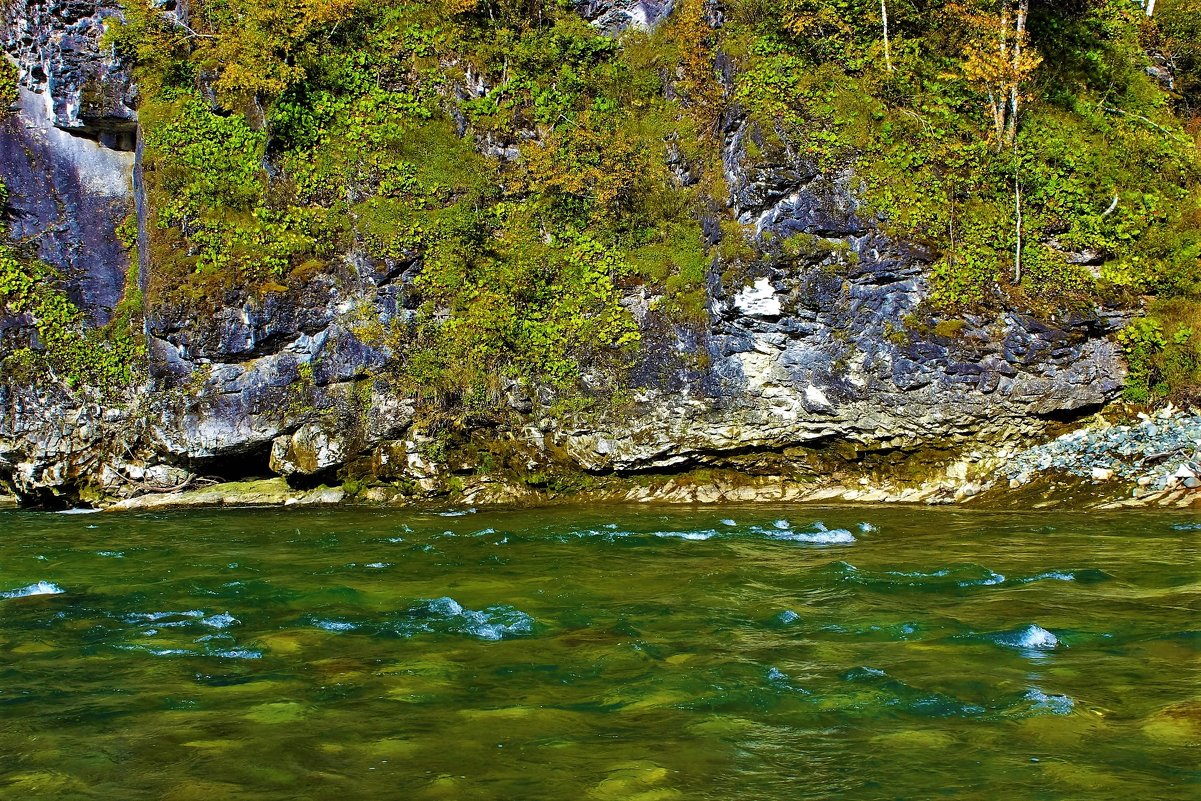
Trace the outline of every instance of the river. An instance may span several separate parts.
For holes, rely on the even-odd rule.
[[[558,507],[525,511],[233,510],[132,515],[0,512],[0,799],[432,799],[658,801],[697,799],[1187,799],[1201,796],[1201,518],[1194,514],[1000,513],[921,508],[756,506],[700,509]]]

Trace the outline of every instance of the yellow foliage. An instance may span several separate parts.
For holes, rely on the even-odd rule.
[[[673,14],[669,19],[665,34],[668,39],[675,44],[679,60],[678,87],[707,123],[713,125],[722,111],[723,89],[716,76],[714,44],[716,37],[706,18],[707,3],[703,0],[685,0],[677,5]]]
[[[968,34],[968,43],[962,67],[964,76],[971,85],[988,94],[993,118],[994,135],[999,148],[1002,138],[1011,141],[1016,124],[1016,116],[1020,103],[1028,98],[1027,87],[1042,58],[1031,46],[1025,24],[1025,4],[1011,0],[977,0],[973,2],[956,2],[948,6],[949,13],[960,20]]]
[[[835,33],[848,36],[853,32],[850,24],[838,14],[836,10],[827,5],[821,5],[817,7],[810,7],[805,3],[785,18],[784,25],[797,38],[828,37]]]
[[[542,144],[533,144],[523,149],[525,175],[520,179],[525,191],[571,199],[585,205],[594,219],[618,211],[629,203],[634,193],[640,164],[644,164],[646,158],[637,145],[609,130],[591,114],[583,114],[575,127],[549,133]]]
[[[205,23],[198,54],[203,61],[218,68],[219,74],[214,86],[219,96],[230,106],[249,100],[273,98],[304,79],[306,74],[297,57],[307,48],[319,45],[322,38],[328,39],[337,25],[353,17],[364,4],[362,0],[210,0],[201,3],[196,16]]]

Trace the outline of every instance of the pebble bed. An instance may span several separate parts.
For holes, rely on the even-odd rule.
[[[1053,470],[1102,481],[1119,479],[1133,482],[1150,490],[1159,491],[1181,486],[1191,489],[1201,487],[1201,413],[1196,410],[1185,412],[1168,407],[1151,416],[1141,415],[1137,424],[1075,430],[1050,442],[1013,455],[1005,469],[1012,488],[1031,482],[1038,473]]]

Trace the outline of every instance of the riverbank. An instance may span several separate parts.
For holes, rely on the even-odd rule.
[[[358,505],[403,508],[532,507],[560,504],[655,503],[665,504],[830,503],[949,505],[1010,509],[1108,509],[1130,507],[1201,507],[1201,413],[1168,407],[1150,415],[1142,412],[1126,420],[1111,411],[1114,422],[1099,414],[1085,425],[1045,442],[1022,448],[975,449],[925,464],[916,456],[892,462],[876,458],[848,459],[824,469],[758,474],[734,468],[703,468],[675,473],[620,475],[573,475],[533,478],[500,472],[457,475],[445,483],[427,488],[371,480],[334,485],[296,486],[281,476],[218,483],[175,491],[147,492],[131,498],[93,501],[92,506],[111,512],[213,507]],[[17,506],[16,499],[0,496],[0,508]]]

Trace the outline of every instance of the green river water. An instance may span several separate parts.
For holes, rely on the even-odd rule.
[[[403,511],[258,509],[142,515],[0,513],[0,799],[434,799],[654,801],[697,799],[1201,799],[1201,517],[1142,511],[1130,514],[990,513],[937,509],[756,507],[714,509],[568,508],[444,515]]]

